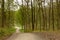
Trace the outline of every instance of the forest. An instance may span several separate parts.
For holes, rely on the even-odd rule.
[[[22,2],[20,2],[17,0],[0,0],[0,37],[3,38],[5,36],[10,35],[15,32],[16,28],[15,30],[15,26],[19,27],[20,28],[21,27],[20,31],[27,32],[36,32],[49,31],[60,31],[60,0],[19,0]]]

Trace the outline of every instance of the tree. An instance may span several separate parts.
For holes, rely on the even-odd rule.
[[[4,0],[2,0],[1,6],[2,18],[2,27],[4,27],[4,25],[6,18],[4,10],[5,9],[4,6]]]
[[[33,17],[34,13],[33,15],[33,9],[32,0],[31,1],[31,7],[32,19],[32,31],[34,31],[34,15]]]

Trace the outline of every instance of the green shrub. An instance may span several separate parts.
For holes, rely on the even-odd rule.
[[[8,27],[10,28],[0,28],[0,39],[4,37],[4,36],[8,36],[14,33],[15,31],[16,30],[12,27]]]

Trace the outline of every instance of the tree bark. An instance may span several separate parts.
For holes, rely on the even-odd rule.
[[[5,16],[4,7],[4,0],[2,0],[1,8],[2,10],[1,9],[2,13],[2,27],[4,27],[5,20]]]

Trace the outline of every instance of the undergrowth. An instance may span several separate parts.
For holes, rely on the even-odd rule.
[[[11,27],[7,28],[0,28],[0,40],[1,40],[7,36],[9,36],[15,32],[15,28]]]

